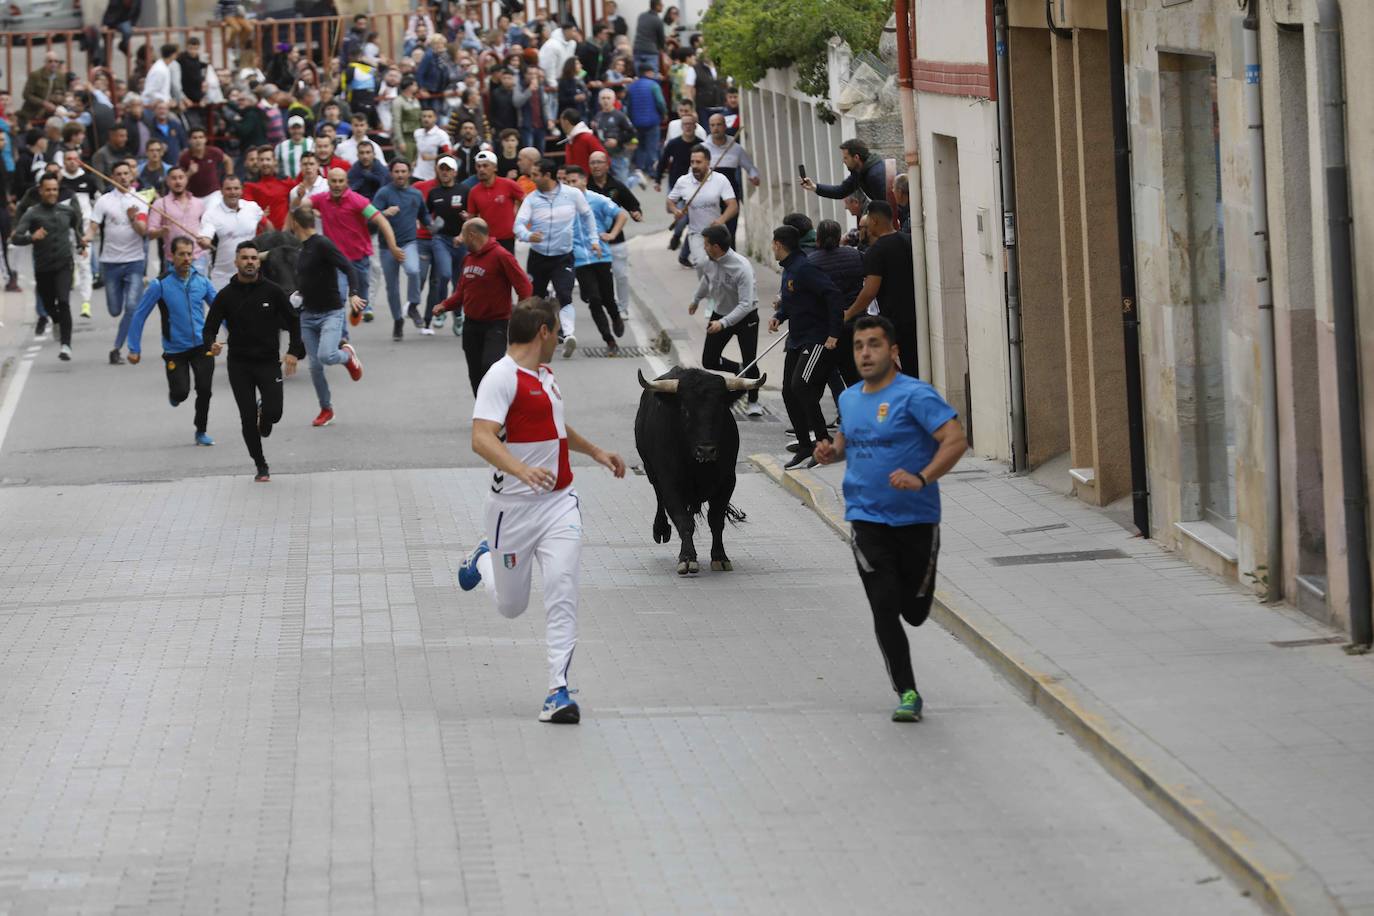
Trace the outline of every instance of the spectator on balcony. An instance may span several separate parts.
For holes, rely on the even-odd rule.
[[[29,74],[23,92],[24,103],[19,113],[19,119],[22,124],[39,123],[48,116],[54,114],[68,90],[69,74],[63,69],[61,60],[54,51],[47,51],[43,67]]]
[[[200,106],[204,100],[206,85],[207,67],[200,57],[201,49],[201,40],[197,35],[188,37],[186,49],[177,59],[177,63],[180,68],[182,92],[189,106]]]
[[[167,42],[161,46],[159,59],[149,69],[143,85],[143,98],[146,105],[151,107],[160,101],[177,102],[181,101],[181,88],[177,84],[179,80],[179,67],[176,60],[179,49],[177,45]]]
[[[119,50],[127,56],[133,29],[137,24],[141,14],[141,0],[110,0],[102,19],[102,26],[106,29],[117,31],[121,36],[118,44]],[[112,60],[112,52],[107,49],[106,60]]]
[[[552,81],[559,78],[564,72],[564,67],[567,61],[575,56],[580,33],[571,20],[564,20],[559,29],[555,29],[539,50],[539,65],[547,80],[556,87]]]

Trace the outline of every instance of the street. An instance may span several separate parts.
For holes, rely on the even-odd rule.
[[[890,723],[891,695],[850,551],[815,514],[744,460],[749,454],[782,451],[782,405],[770,381],[764,421],[742,421],[738,505],[749,517],[724,535],[736,572],[676,577],[676,546],[652,544],[653,491],[638,473],[621,480],[574,455],[585,526],[580,647],[571,674],[584,719],[576,729],[538,724],[544,672],[540,596],[522,619],[503,620],[483,591],[459,592],[454,572],[479,534],[487,474],[468,446],[472,401],[458,340],[447,330],[393,344],[385,317],[352,333],[366,372],[358,384],[331,368],[337,421],[323,430],[308,425],[317,408],[305,367],[286,386],[286,414],[264,446],[274,479],[255,485],[221,359],[210,414],[211,449],[192,444],[191,403],[169,409],[154,320],[145,332],[143,365],[106,365],[113,326],[98,292],[94,320],[77,319],[73,363],[59,363],[52,340],[32,341],[29,293],[4,301],[8,361],[0,394],[0,913],[527,913],[531,912],[1258,913],[1202,852],[1156,815],[961,643],[933,622],[910,634],[927,717],[915,727]],[[554,364],[574,428],[635,464],[636,372],[662,370],[662,357],[578,355]],[[623,344],[648,348],[653,324],[635,313]],[[682,274],[637,276],[643,290],[680,288]],[[587,310],[579,304],[579,341],[598,344]]]

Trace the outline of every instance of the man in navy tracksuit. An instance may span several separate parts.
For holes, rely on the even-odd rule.
[[[176,238],[172,246],[173,269],[148,286],[131,319],[128,342],[130,364],[137,364],[141,358],[141,338],[145,322],[155,306],[161,310],[163,355],[169,388],[169,402],[174,408],[189,396],[194,374],[196,445],[209,446],[215,444],[206,432],[215,359],[206,352],[203,337],[205,307],[213,302],[216,292],[208,279],[193,268],[194,244],[188,238]]]
[[[783,383],[783,397],[790,421],[798,439],[798,450],[785,467],[814,466],[812,454],[815,442],[831,440],[819,403],[834,366],[834,350],[843,332],[843,313],[845,305],[838,289],[825,272],[810,261],[802,250],[800,235],[794,227],[780,226],[773,233],[773,251],[783,270],[779,301],[769,325],[770,332],[776,332],[783,321],[789,323]]]

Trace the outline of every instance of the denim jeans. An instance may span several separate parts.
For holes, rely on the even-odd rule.
[[[546,133],[543,124],[538,127],[521,127],[520,130],[522,147],[532,147],[543,153]]]
[[[630,160],[628,156],[616,156],[611,158],[610,162],[611,172],[614,178],[628,185],[630,176]]]
[[[661,131],[660,125],[656,123],[645,127],[637,127],[638,146],[634,155],[636,168],[651,174],[660,152],[659,148]]]
[[[345,309],[335,309],[326,312],[302,311],[300,316],[301,334],[310,362],[310,373],[321,409],[330,409],[332,405],[329,386],[325,376],[325,366],[342,364],[348,361],[350,355],[339,347],[345,321]]]
[[[426,300],[425,323],[428,327],[435,306],[448,297],[450,290],[450,283],[466,256],[466,248],[462,246],[454,246],[452,238],[444,236],[436,236],[429,241],[432,269],[429,293]]]
[[[401,246],[405,257],[404,263],[397,262],[387,247],[380,250],[380,257],[388,299],[393,321],[401,320],[403,312],[400,296],[399,273],[404,270],[407,280],[407,304],[419,304],[421,292],[421,262],[419,252],[418,239]]]
[[[636,75],[643,75],[645,69],[650,67],[656,71],[659,69],[659,55],[657,52],[649,53],[640,52],[633,55],[633,59]]]
[[[132,316],[143,291],[143,278],[145,270],[145,260],[119,263],[102,262],[102,272],[106,282],[105,294],[108,312],[111,316],[120,318],[113,349],[121,349],[126,341]]]

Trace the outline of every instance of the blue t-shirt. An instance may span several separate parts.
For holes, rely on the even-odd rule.
[[[401,247],[415,241],[417,237],[417,219],[427,227],[430,227],[430,218],[422,196],[413,186],[399,189],[392,183],[388,183],[375,194],[371,203],[380,212],[397,205],[399,212],[396,216],[385,216],[392,228],[397,246]]]
[[[899,490],[890,486],[889,475],[898,468],[913,474],[925,468],[939,447],[932,433],[958,414],[929,383],[900,373],[888,386],[867,394],[861,381],[840,395],[841,430],[845,441],[846,465],[843,486],[847,520],[872,522],[895,526],[940,522],[940,503],[937,483],[917,490]]]

